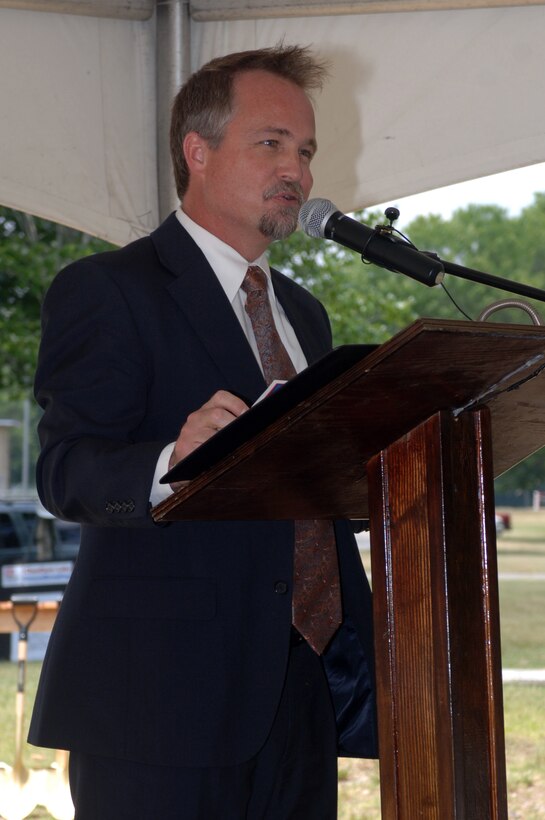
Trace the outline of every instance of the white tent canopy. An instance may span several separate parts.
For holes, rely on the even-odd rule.
[[[318,154],[313,195],[331,198],[344,212],[467,179],[545,161],[545,108],[543,97],[545,10],[543,5],[360,14],[333,13],[370,4],[317,3],[319,14],[304,17],[310,4],[295,0],[281,4],[239,0],[156,3],[152,0],[67,0],[45,4],[62,10],[44,14],[41,1],[0,0],[0,203],[85,230],[121,244],[152,229],[175,202],[165,152],[165,131],[172,92],[187,73],[219,53],[271,45],[279,42],[309,44],[332,61],[332,79],[318,100]],[[273,4],[278,14],[280,7],[291,16],[271,17]],[[217,6],[227,19],[207,19],[218,15]]]

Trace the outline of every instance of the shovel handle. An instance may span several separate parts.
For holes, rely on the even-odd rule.
[[[38,610],[38,598],[20,595],[11,595],[12,609],[12,616],[19,629],[19,641],[27,641],[29,628],[37,616]],[[31,616],[24,621],[19,617],[17,610],[18,606],[25,608],[31,607]]]

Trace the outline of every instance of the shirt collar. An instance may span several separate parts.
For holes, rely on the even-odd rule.
[[[193,221],[180,207],[176,212],[176,217],[202,251],[221,284],[230,302],[234,300],[239,290],[249,265],[257,265],[264,271],[270,281],[270,269],[265,252],[251,263],[244,259],[236,250],[207,230]]]

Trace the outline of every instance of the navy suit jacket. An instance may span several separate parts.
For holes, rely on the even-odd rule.
[[[155,525],[149,511],[150,486],[160,450],[175,438],[186,417],[222,388],[252,401],[266,389],[261,371],[230,304],[201,251],[172,215],[151,235],[122,249],[81,260],[60,273],[50,288],[43,306],[43,336],[36,378],[36,396],[45,411],[39,428],[42,450],[38,465],[38,489],[45,506],[57,516],[82,523],[81,549],[46,654],[29,737],[34,744],[171,765],[227,765],[250,759],[264,742],[274,719],[286,671],[290,639],[293,521],[200,521]],[[367,756],[376,755],[370,594],[349,522],[336,522],[345,620],[324,659],[338,716],[340,753]],[[328,319],[320,303],[291,280],[273,271],[274,288],[310,363],[325,354],[332,345]]]

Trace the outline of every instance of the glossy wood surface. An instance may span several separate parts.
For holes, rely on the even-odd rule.
[[[482,403],[489,406],[492,414],[494,467],[496,476],[545,444],[545,328],[535,326],[419,320],[265,429],[153,509],[152,514],[156,521],[183,519],[293,518],[322,517],[368,518],[369,510],[366,465],[372,456],[441,409],[459,412]]]
[[[454,416],[447,412],[438,413],[372,459],[368,465],[370,502],[372,506],[371,541],[379,727],[382,817],[386,820],[421,818],[437,820],[507,820],[507,810],[497,572],[491,449],[490,413],[485,409]]]

